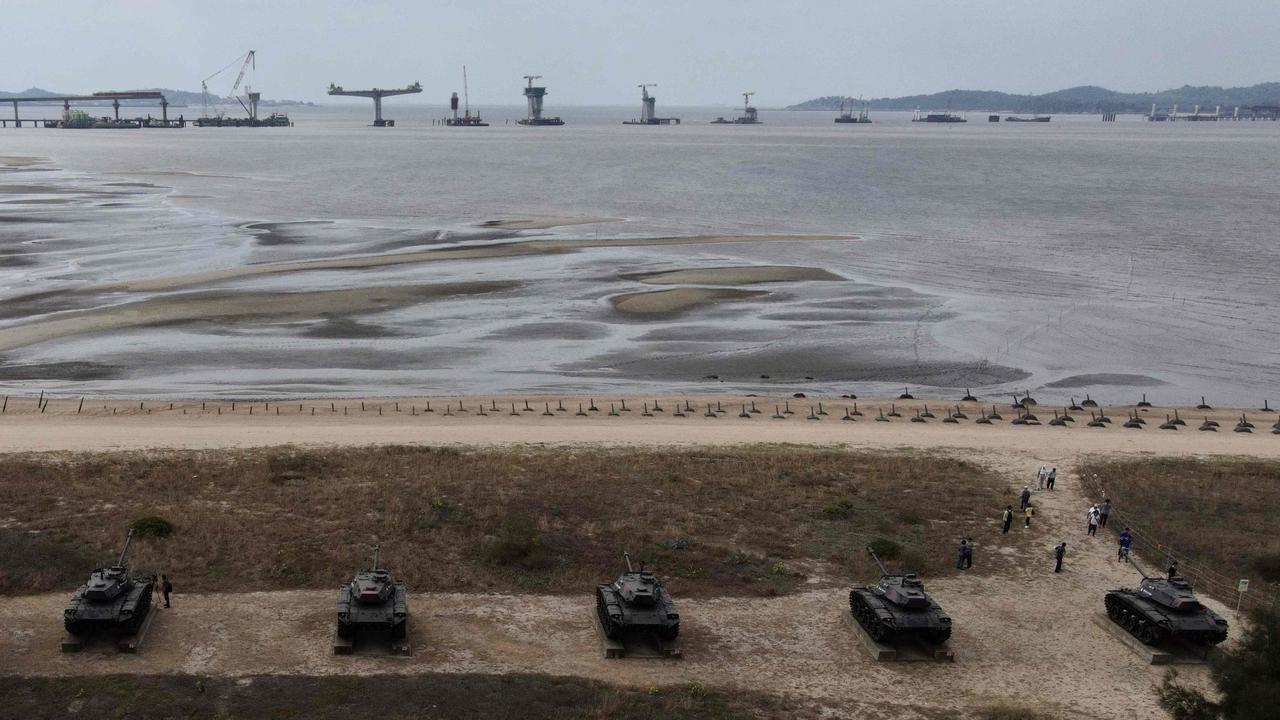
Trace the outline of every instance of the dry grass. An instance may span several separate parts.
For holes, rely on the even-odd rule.
[[[186,676],[110,676],[49,679],[0,677],[0,696],[5,697],[4,717],[49,718],[69,716],[166,720],[170,718],[265,720],[375,718],[387,720],[542,718],[558,720],[633,720],[698,718],[710,720],[758,717],[795,717],[781,711],[778,701],[757,694],[704,690],[699,686],[665,688],[649,691],[617,688],[591,681],[533,675],[501,675],[441,674],[437,675],[320,677],[263,676],[236,679]]]
[[[660,573],[676,595],[766,595],[786,592],[806,582],[840,586],[871,574],[862,548],[872,540],[900,552],[897,564],[934,575],[950,571],[955,540],[993,522],[1009,488],[986,470],[971,463],[920,452],[874,453],[782,446],[761,446],[732,449],[472,449],[401,447],[10,455],[0,467],[0,501],[6,509],[5,542],[33,542],[64,559],[58,563],[34,562],[25,552],[0,555],[0,593],[25,593],[74,587],[90,568],[70,561],[87,554],[104,562],[117,551],[128,523],[152,515],[174,524],[171,537],[138,539],[131,557],[136,572],[167,572],[181,591],[221,591],[332,586],[368,562],[372,543],[382,542],[384,562],[415,590],[580,593],[620,571],[624,549]]]
[[[1095,497],[1111,496],[1117,510],[1110,524],[1117,533],[1127,523],[1138,531],[1137,551],[1151,562],[1161,562],[1160,571],[1170,551],[1180,558],[1180,571],[1190,577],[1200,590],[1228,601],[1235,602],[1235,580],[1248,577],[1252,584],[1246,600],[1280,592],[1280,515],[1274,511],[1280,504],[1280,462],[1250,459],[1189,459],[1157,458],[1130,460],[1090,460],[1080,470],[1086,489]]]

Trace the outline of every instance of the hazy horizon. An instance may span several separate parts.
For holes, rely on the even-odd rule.
[[[1036,94],[1081,85],[1099,85],[1122,92],[1147,92],[1189,85],[1247,86],[1280,78],[1280,59],[1268,52],[1271,29],[1280,25],[1280,3],[1237,0],[1212,5],[1186,0],[1114,4],[1090,0],[1062,7],[977,0],[963,5],[924,1],[905,8],[822,1],[707,0],[694,6],[661,0],[638,6],[571,1],[540,4],[479,0],[460,6],[431,7],[390,0],[360,4],[292,1],[264,4],[233,0],[221,3],[67,0],[61,3],[9,0],[5,4],[7,62],[0,66],[0,89],[15,91],[35,87],[71,92],[148,87],[199,90],[201,80],[254,48],[258,67],[251,81],[268,98],[343,103],[324,94],[330,81],[350,88],[403,86],[420,80],[423,94],[407,100],[436,105],[461,87],[461,65],[467,64],[473,104],[518,104],[524,74],[541,74],[550,90],[549,105],[634,105],[639,82],[654,82],[664,105],[733,105],[744,90],[754,90],[760,107],[779,107],[830,94],[888,97],[964,89]],[[210,91],[225,95],[235,78],[234,66],[210,82]]]

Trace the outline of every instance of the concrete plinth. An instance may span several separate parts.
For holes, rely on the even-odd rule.
[[[626,633],[619,641],[607,637],[594,610],[591,614],[592,623],[601,642],[603,655],[606,659],[637,658],[662,659],[677,659],[683,656],[676,640],[664,640],[650,633]]]
[[[333,640],[333,655],[350,655],[354,654],[367,655],[377,655],[388,654],[406,657],[412,655],[412,646],[407,639],[390,638],[385,636],[374,638],[360,638],[358,633],[356,637],[348,639],[339,637],[335,629]]]
[[[158,613],[158,609],[153,605],[149,611],[147,616],[142,623],[137,633],[133,634],[122,634],[117,639],[117,648],[120,652],[127,653],[137,653],[152,625],[155,618]]]
[[[955,662],[954,652],[947,644],[931,645],[917,638],[908,636],[889,643],[876,642],[849,611],[845,611],[840,614],[844,623],[852,628],[873,660],[880,662]]]
[[[152,606],[136,633],[126,633],[114,631],[106,631],[103,635],[111,636],[118,651],[124,653],[137,653],[141,647],[153,623],[158,612],[156,607]],[[96,635],[74,635],[67,632],[60,644],[61,652],[66,653],[79,652],[100,636]]]
[[[1149,665],[1188,664],[1205,664],[1215,649],[1198,646],[1181,640],[1171,639],[1155,646],[1145,644],[1122,627],[1111,620],[1104,612],[1094,616],[1094,622],[1124,644]]]

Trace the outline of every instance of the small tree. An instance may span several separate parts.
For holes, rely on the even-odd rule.
[[[1250,623],[1237,648],[1219,654],[1212,662],[1211,675],[1221,697],[1220,702],[1213,702],[1197,690],[1178,685],[1174,671],[1167,674],[1157,692],[1160,705],[1176,720],[1272,720],[1280,703],[1280,610],[1273,607],[1262,607],[1250,612]]]

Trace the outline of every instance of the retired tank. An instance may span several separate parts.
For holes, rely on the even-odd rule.
[[[651,633],[664,640],[674,640],[679,634],[679,615],[669,594],[655,575],[641,567],[638,571],[633,568],[629,554],[623,553],[628,570],[610,584],[596,586],[597,610],[601,626],[606,637],[617,640],[629,632]]]
[[[1151,576],[1131,557],[1132,564],[1144,578],[1138,588],[1124,588],[1111,591],[1105,595],[1105,605],[1108,617],[1146,645],[1157,645],[1170,638],[1176,638],[1207,646],[1223,642],[1228,637],[1228,622],[1198,601],[1189,583],[1177,574],[1167,577]]]
[[[138,631],[151,609],[154,581],[150,578],[131,577],[126,562],[134,531],[130,530],[117,562],[112,566],[93,570],[88,581],[77,589],[64,611],[64,627],[71,635],[86,635],[107,631],[132,634]]]
[[[374,546],[373,568],[359,571],[353,579],[341,585],[337,606],[337,635],[344,639],[354,639],[359,633],[386,633],[397,640],[406,637],[408,615],[406,586],[402,581],[398,581],[386,570],[379,566],[380,546]]]
[[[876,642],[886,642],[905,636],[914,636],[937,645],[949,640],[952,630],[951,619],[925,591],[923,583],[913,574],[891,574],[869,546],[866,550],[883,573],[878,584],[851,590],[849,600],[852,615]]]

